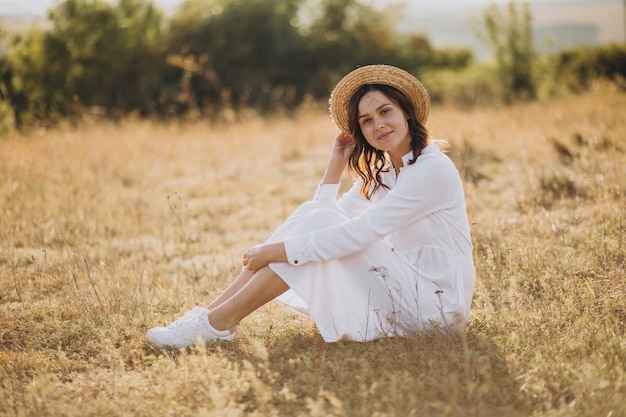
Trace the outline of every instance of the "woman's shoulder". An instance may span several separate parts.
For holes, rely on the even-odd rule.
[[[418,177],[428,176],[432,178],[435,177],[439,178],[444,177],[448,177],[452,179],[458,177],[458,170],[453,162],[447,154],[441,149],[437,143],[431,143],[426,146],[409,171],[413,172]]]
[[[447,150],[447,145],[443,145],[438,142],[431,142],[423,149],[420,155],[416,161],[418,164],[415,165],[445,164],[448,165],[452,163],[451,159],[448,156],[445,151]]]
[[[431,139],[427,145],[426,145],[422,151],[422,155],[441,155],[450,148],[448,141],[444,139]]]

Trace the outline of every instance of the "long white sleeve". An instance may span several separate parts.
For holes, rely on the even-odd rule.
[[[462,194],[462,187],[458,172],[450,160],[437,149],[430,148],[428,153],[423,153],[413,165],[405,166],[400,173],[397,184],[386,196],[356,217],[344,223],[288,238],[284,242],[288,260],[291,264],[300,265],[306,263],[343,257],[362,249],[376,241],[409,224],[459,203],[458,197]]]

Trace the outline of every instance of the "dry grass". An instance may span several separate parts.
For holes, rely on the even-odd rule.
[[[464,177],[473,232],[478,279],[470,323],[464,335],[420,337],[363,344],[323,344],[312,323],[271,303],[244,321],[234,343],[176,353],[156,352],[145,343],[145,329],[172,320],[183,311],[217,296],[238,271],[242,251],[264,239],[291,210],[311,196],[321,176],[334,132],[326,114],[313,112],[289,119],[247,121],[226,126],[157,124],[145,122],[103,124],[0,140],[0,416],[230,416],[253,415],[296,416],[626,416],[625,256],[626,126],[623,116],[626,95],[604,87],[585,96],[500,109],[463,111],[435,107],[429,124],[435,135],[451,141],[451,155]]]

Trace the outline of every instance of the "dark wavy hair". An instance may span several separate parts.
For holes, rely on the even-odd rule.
[[[361,99],[368,93],[374,91],[380,91],[394,103],[399,106],[408,117],[408,128],[411,139],[411,146],[414,158],[409,161],[409,165],[414,163],[429,141],[428,132],[423,124],[418,120],[414,105],[404,94],[394,87],[378,84],[367,84],[360,87],[351,98],[348,104],[348,120],[352,136],[355,141],[355,146],[350,156],[348,168],[351,173],[356,173],[362,178],[363,182],[360,193],[369,200],[379,187],[390,188],[381,181],[381,172],[388,172],[390,163],[385,152],[372,147],[366,140],[359,125],[359,112],[358,107]]]

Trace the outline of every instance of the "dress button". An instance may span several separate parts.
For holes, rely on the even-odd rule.
[[[294,264],[298,264],[298,260],[294,260]]]

